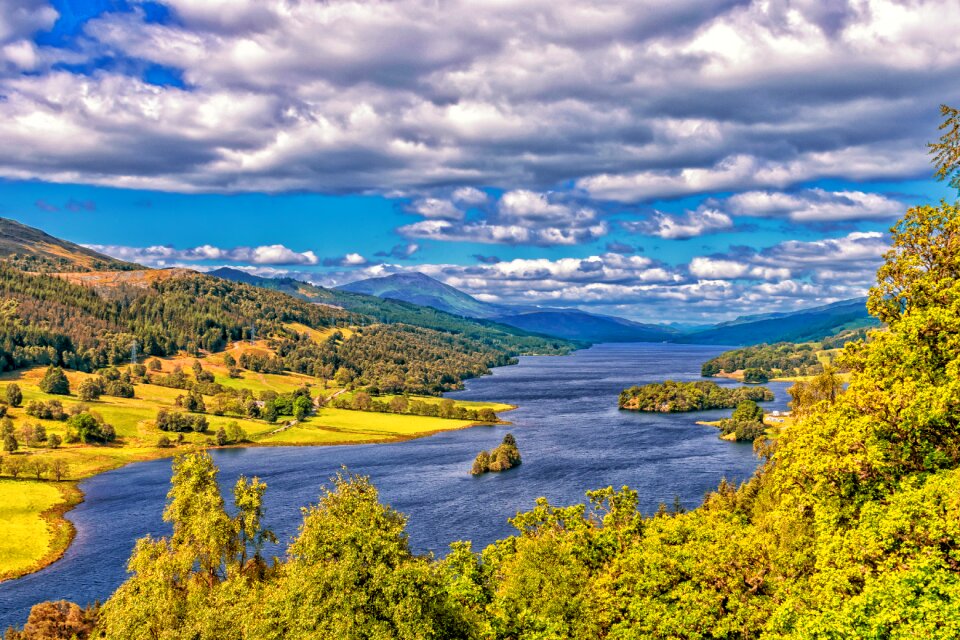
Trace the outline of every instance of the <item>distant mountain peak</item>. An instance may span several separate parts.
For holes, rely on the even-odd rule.
[[[503,307],[483,302],[474,298],[468,294],[420,272],[403,272],[394,274],[356,281],[336,288],[340,290],[399,300],[423,306],[427,306],[457,315],[475,318],[492,318],[505,312]]]

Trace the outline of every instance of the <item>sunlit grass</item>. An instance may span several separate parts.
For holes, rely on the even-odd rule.
[[[4,479],[0,479],[0,577],[16,575],[32,567],[50,551],[53,535],[51,528],[41,514],[64,500],[63,495],[55,484],[44,482]]]

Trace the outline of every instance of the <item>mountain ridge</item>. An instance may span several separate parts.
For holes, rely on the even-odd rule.
[[[41,230],[8,218],[0,218],[0,259],[5,260],[26,271],[45,272],[127,270],[139,270],[145,267],[110,257],[83,246],[51,235]]]

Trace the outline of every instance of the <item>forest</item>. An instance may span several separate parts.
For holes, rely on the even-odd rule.
[[[664,382],[631,387],[621,392],[618,403],[621,409],[662,413],[685,412],[733,408],[744,400],[759,401],[771,401],[774,397],[772,392],[765,387],[741,387],[737,388],[723,387],[713,382],[705,381],[681,382],[668,380]]]
[[[828,337],[817,343],[798,343],[784,342],[751,346],[725,352],[709,360],[702,365],[701,374],[707,378],[723,373],[729,374],[739,371],[757,371],[754,376],[761,379],[768,378],[817,375],[823,372],[824,368],[819,355],[823,351],[842,348],[848,342],[866,339],[868,329],[855,329],[841,332],[833,336]]]
[[[488,373],[491,367],[511,364],[520,353],[550,353],[567,351],[572,345],[563,341],[477,329],[465,321],[466,333],[401,324],[370,324],[371,319],[332,306],[314,304],[277,291],[190,272],[151,280],[148,286],[86,287],[53,275],[26,273],[0,260],[0,372],[35,365],[55,365],[82,371],[92,371],[129,361],[133,342],[144,356],[168,356],[183,351],[197,356],[202,352],[218,352],[249,336],[252,328],[278,351],[275,358],[254,358],[240,365],[254,370],[272,372],[293,371],[329,379],[338,372],[345,384],[369,387],[373,393],[437,394],[460,386],[462,380]],[[289,327],[293,322],[314,330],[364,324],[348,337],[335,335],[318,344],[312,337]]]
[[[590,491],[587,503],[560,508],[543,499],[511,520],[516,533],[480,551],[461,541],[441,560],[412,553],[403,515],[381,503],[369,479],[344,472],[333,479],[316,504],[306,509],[300,533],[283,558],[273,561],[261,552],[272,535],[263,525],[264,482],[240,477],[229,510],[216,484],[217,470],[204,452],[177,457],[165,517],[174,527],[170,538],[142,538],[129,561],[130,577],[103,606],[85,610],[68,603],[47,603],[36,606],[24,630],[8,632],[7,640],[55,637],[260,639],[265,638],[673,638],[955,638],[960,630],[960,341],[960,208],[946,204],[911,209],[894,229],[893,244],[869,297],[869,311],[887,327],[872,331],[869,341],[848,343],[840,357],[851,376],[845,391],[830,377],[797,384],[793,408],[798,421],[775,440],[760,439],[755,447],[763,462],[754,476],[737,488],[723,481],[695,511],[663,508],[651,517],[639,514],[637,492],[627,488]]]

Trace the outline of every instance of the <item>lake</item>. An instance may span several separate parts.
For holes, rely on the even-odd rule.
[[[698,380],[702,362],[724,351],[725,347],[639,343],[597,345],[564,357],[523,357],[517,366],[497,368],[492,375],[469,381],[465,390],[449,394],[454,399],[501,401],[520,407],[501,416],[514,424],[447,432],[403,443],[355,446],[250,448],[212,451],[223,485],[231,488],[238,475],[258,476],[268,484],[266,524],[277,533],[282,543],[272,551],[279,556],[297,532],[301,519],[300,507],[316,502],[321,486],[345,464],[352,472],[369,475],[381,493],[381,499],[409,517],[408,531],[414,550],[443,555],[451,541],[470,539],[477,550],[514,532],[506,519],[532,507],[536,497],[545,496],[557,506],[583,502],[587,489],[627,485],[639,492],[641,511],[651,515],[661,503],[672,504],[677,497],[685,508],[695,508],[722,477],[738,482],[750,476],[758,465],[750,444],[720,441],[717,430],[694,422],[728,416],[729,410],[681,414],[644,414],[617,410],[617,396],[624,387],[667,379]],[[87,500],[67,515],[77,525],[77,537],[63,559],[40,572],[0,584],[0,629],[23,623],[33,603],[64,598],[83,604],[106,599],[126,577],[125,565],[135,541],[146,534],[167,535],[170,528],[160,519],[171,474],[170,459],[131,465],[81,482]],[[515,434],[524,464],[504,473],[473,477],[468,472],[478,451],[495,447],[507,431]],[[787,408],[786,383],[769,383],[777,398],[764,406],[767,410]]]

